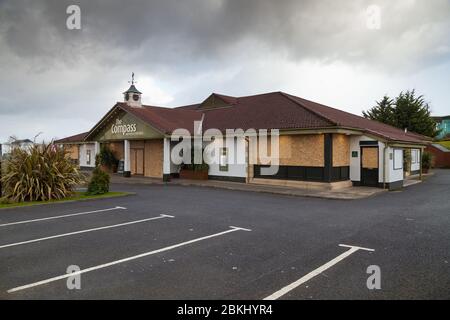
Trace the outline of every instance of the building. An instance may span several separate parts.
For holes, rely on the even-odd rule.
[[[450,149],[448,149],[442,145],[437,143],[433,143],[433,144],[428,145],[425,151],[426,151],[432,154],[432,166],[436,168],[450,168]]]
[[[2,153],[4,154],[8,154],[12,152],[12,150],[17,149],[21,149],[25,150],[34,145],[33,141],[32,141],[29,139],[16,139],[4,144],[3,145]]]
[[[80,134],[79,134],[68,137],[55,141],[55,143],[62,145],[66,150],[68,152],[71,159],[80,166],[81,169],[91,169],[95,168],[95,155],[99,152],[95,149],[96,147],[95,142],[90,142],[84,141],[89,132],[85,132]]]
[[[433,117],[434,120],[436,121],[438,129],[441,130],[439,134],[436,138],[438,139],[442,139],[448,137],[450,138],[450,115],[446,115],[448,116],[437,117]]]
[[[245,135],[224,135],[234,143],[231,148],[222,148],[220,152],[220,162],[209,166],[208,178],[251,183],[319,188],[334,188],[353,185],[381,187],[392,189],[402,188],[405,177],[409,175],[421,175],[421,155],[430,138],[367,119],[282,92],[277,92],[241,97],[234,97],[213,93],[199,104],[170,108],[141,105],[141,94],[133,84],[124,94],[124,102],[117,102],[89,132],[55,141],[72,150],[73,158],[79,161],[80,167],[93,167],[95,155],[100,151],[100,145],[108,146],[118,158],[123,160],[125,174],[137,175],[168,180],[179,177],[180,165],[171,160],[171,154],[178,143],[172,140],[174,130],[182,128],[190,134],[205,133],[210,129],[216,129],[223,133],[228,129],[256,130],[265,129],[279,129],[279,167],[277,173],[268,176],[261,174],[264,167],[259,158],[255,164],[249,161],[254,155],[249,145],[249,137]],[[230,158],[239,156],[245,160],[239,163]],[[195,122],[200,123],[200,128],[195,128]]]

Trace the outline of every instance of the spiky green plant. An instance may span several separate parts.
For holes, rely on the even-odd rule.
[[[2,179],[5,197],[15,202],[34,201],[44,201],[56,199],[62,199],[72,195],[75,187],[84,182],[84,178],[79,171],[76,165],[72,163],[66,152],[61,148],[56,147],[53,143],[43,144],[39,145],[35,144],[26,150],[20,149],[14,149],[6,164],[6,169]]]

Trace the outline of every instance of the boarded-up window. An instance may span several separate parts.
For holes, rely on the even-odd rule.
[[[378,148],[363,148],[362,151],[362,167],[368,169],[373,169],[378,168]]]
[[[341,134],[333,134],[333,166],[335,167],[348,166],[350,165],[350,160],[349,156],[350,152],[350,145],[349,136],[348,136]]]
[[[303,135],[281,136],[279,138],[279,165],[294,166],[322,167],[324,167],[324,135],[320,134],[316,135]],[[268,142],[268,149],[270,152],[270,142]]]

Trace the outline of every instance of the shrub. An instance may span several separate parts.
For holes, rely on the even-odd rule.
[[[194,150],[195,149],[191,148],[191,164],[182,164],[182,169],[192,171],[207,171],[209,170],[209,166],[206,162],[205,164],[204,158],[202,158],[202,162],[203,163],[199,164],[194,163]],[[199,153],[200,151],[203,156],[203,150],[199,150]]]
[[[109,192],[109,188],[110,178],[109,174],[105,172],[98,167],[96,167],[93,172],[93,174],[88,186],[87,194],[89,195],[93,195],[104,194]]]
[[[431,168],[432,160],[432,154],[428,152],[423,152],[422,157],[422,168],[426,170],[427,170]]]
[[[67,154],[62,148],[57,148],[53,143],[47,144],[43,143],[42,145],[34,145],[25,150],[17,148],[12,151],[6,163],[6,168],[2,180],[4,196],[10,200],[15,202],[32,201],[45,201],[55,199],[62,199],[71,195],[75,187],[83,182],[83,178],[78,170],[77,166],[72,163]]]
[[[96,163],[97,167],[99,165],[104,166],[110,169],[111,169],[116,166],[117,166],[118,162],[113,152],[106,146],[102,146],[99,153],[96,157]]]

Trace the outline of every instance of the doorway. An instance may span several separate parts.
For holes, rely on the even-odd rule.
[[[130,151],[130,166],[131,174],[134,175],[144,175],[144,149],[131,148]]]
[[[379,167],[379,151],[378,147],[361,147],[361,185],[365,186],[378,187]]]

